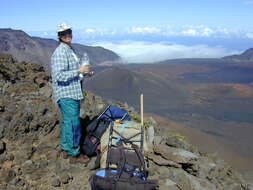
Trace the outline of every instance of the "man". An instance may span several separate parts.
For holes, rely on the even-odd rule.
[[[60,43],[58,47],[55,50],[51,58],[51,65],[52,77],[54,100],[58,105],[60,109],[62,114],[61,135],[60,145],[64,155],[70,157],[70,162],[77,162],[86,163],[90,160],[87,156],[80,154],[80,145],[79,145],[81,136],[80,113],[80,102],[83,98],[83,95],[81,87],[82,73],[89,72],[90,70],[89,66],[80,66],[79,59],[75,53],[71,46],[72,36],[72,32],[71,27],[64,23],[59,25],[58,32],[58,36]]]

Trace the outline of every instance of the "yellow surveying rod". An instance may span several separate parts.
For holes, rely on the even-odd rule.
[[[143,94],[141,94],[140,98],[140,102],[141,106],[140,104],[141,110],[141,124],[143,127],[144,123],[144,119],[143,116],[144,118],[143,111]]]

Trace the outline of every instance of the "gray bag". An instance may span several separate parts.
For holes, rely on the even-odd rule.
[[[117,146],[109,146],[108,149],[106,168],[100,170],[95,174],[91,176],[89,180],[92,190],[158,190],[158,180],[151,180],[147,179],[148,173],[145,166],[145,162],[144,157],[141,150],[137,145],[132,143],[129,139],[126,139],[123,136]],[[123,144],[131,144],[131,149],[128,145],[126,148]],[[111,126],[111,130],[113,130],[113,126]],[[115,165],[117,167],[111,167]]]

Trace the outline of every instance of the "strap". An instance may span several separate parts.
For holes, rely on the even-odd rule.
[[[136,145],[132,143],[132,145],[131,143],[132,147],[136,153],[142,165],[143,163],[143,166],[145,162],[143,156],[139,150],[139,147]]]
[[[133,143],[129,140],[141,134],[141,132],[134,135],[128,138],[126,138],[120,134],[120,133],[113,129],[113,133],[114,132],[123,139],[120,140],[123,141],[123,142],[132,144]]]
[[[107,120],[102,119],[98,121],[97,125],[92,132],[89,133],[93,135],[91,136],[94,136],[100,140],[102,136],[110,124],[111,123]]]
[[[122,142],[121,143],[118,147],[118,148],[120,152],[120,161],[118,165],[118,169],[117,167],[118,172],[119,176],[118,174],[118,179],[116,180],[119,180],[120,179],[122,174],[125,167],[126,162],[126,158],[123,145]]]
[[[94,170],[100,167],[101,153],[99,150],[96,150],[96,154],[97,156],[95,161],[95,165],[93,169]]]
[[[146,168],[144,157],[140,151],[139,147],[136,145],[132,143],[132,145],[131,143],[132,147],[137,155],[140,161],[142,166],[143,166],[144,177],[146,178],[147,177]]]
[[[77,77],[70,78],[69,80],[65,81],[57,81],[57,85],[60,86],[68,86],[72,83],[79,80],[79,76],[75,76]]]
[[[100,119],[101,117],[104,118],[103,116],[104,116],[111,120],[112,121],[115,119],[112,117],[112,113],[110,109],[111,105],[108,105],[110,106],[106,106],[108,107],[102,112],[98,118]],[[109,111],[110,113],[110,115],[109,115],[105,112]]]
[[[94,181],[95,179],[93,175],[89,178],[89,182],[92,190],[94,190],[96,186],[95,187]]]
[[[147,177],[146,167],[144,157],[139,148],[137,145],[133,144],[134,143],[130,141],[130,139],[137,136],[138,135],[142,134],[143,133],[138,133],[129,138],[126,138],[124,137],[119,133],[115,130],[114,129],[110,129],[122,138],[121,141],[121,145],[119,146],[123,146],[122,144],[122,140],[124,143],[128,143],[132,145],[131,146],[134,150],[137,155],[138,158],[143,168],[144,176]]]
[[[127,111],[122,117],[120,120],[123,121],[128,114]]]
[[[104,111],[99,115],[97,119],[101,119],[99,118],[103,116],[103,113],[104,115],[107,110],[111,111],[109,110],[111,109],[109,109],[111,105],[108,105]],[[107,114],[106,115],[109,117]]]
[[[113,185],[113,189],[111,190],[116,190],[116,188],[118,180],[115,180],[114,178],[112,185]]]
[[[102,121],[103,122],[105,123],[106,121],[102,119],[104,118],[100,119],[96,118],[97,122],[96,121],[96,126],[90,131],[92,132],[96,131]]]

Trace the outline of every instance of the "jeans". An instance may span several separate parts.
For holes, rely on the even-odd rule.
[[[74,156],[78,155],[80,152],[80,142],[81,134],[80,113],[80,100],[76,100],[69,98],[62,98],[57,102],[61,111],[62,115],[61,131],[60,136],[60,143],[62,150],[63,150],[67,151],[69,155]]]

